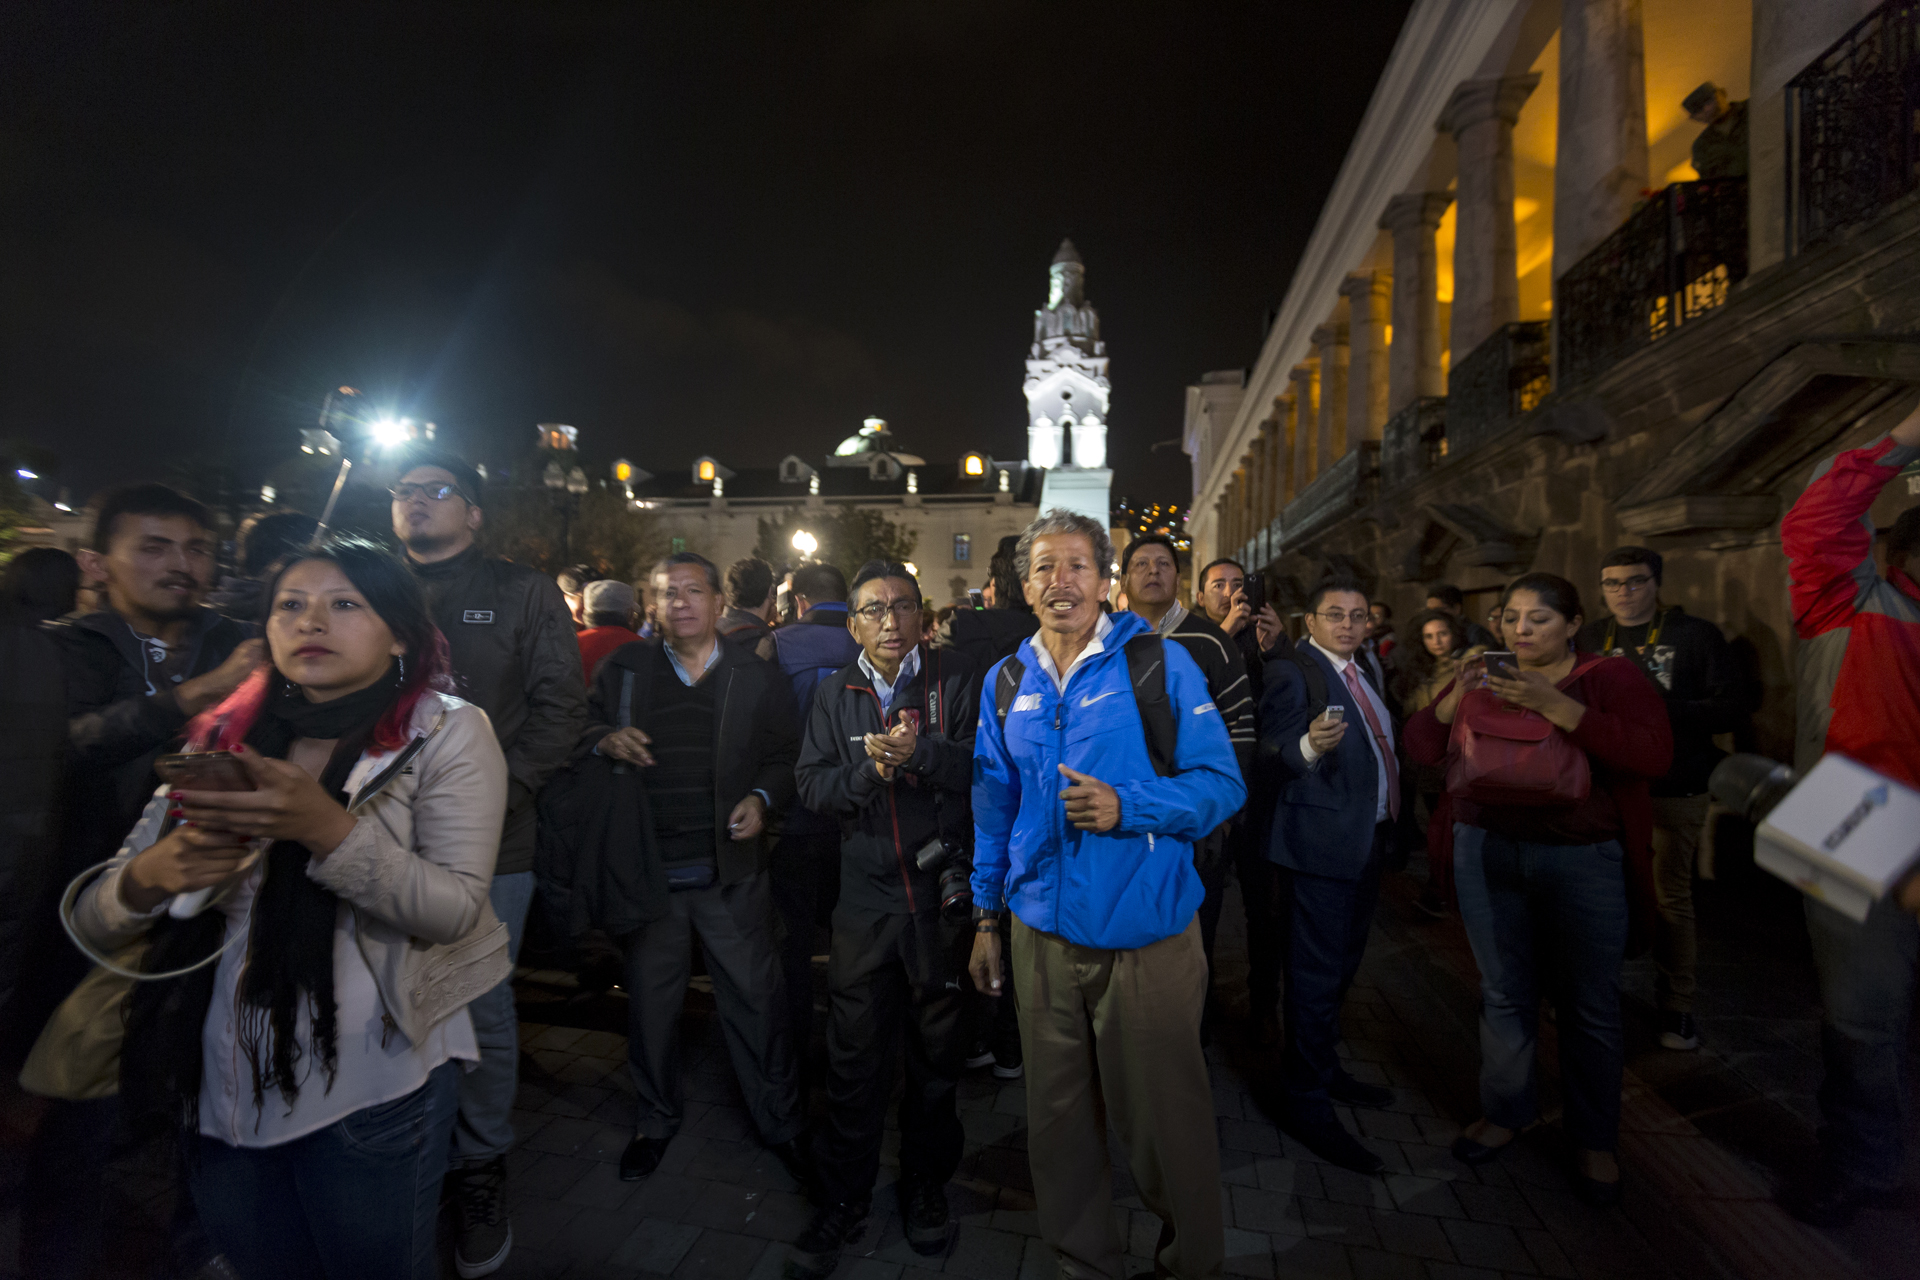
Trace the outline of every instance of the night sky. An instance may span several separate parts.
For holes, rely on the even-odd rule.
[[[225,461],[249,484],[293,451],[328,388],[351,383],[495,464],[527,449],[538,420],[576,424],[586,454],[665,472],[709,451],[736,468],[825,453],[870,415],[888,418],[904,449],[944,461],[970,448],[1024,457],[1023,362],[1052,254],[1063,235],[1079,245],[1112,360],[1115,496],[1186,501],[1190,470],[1177,449],[1185,386],[1207,370],[1251,363],[1408,7],[1407,0],[1245,4],[1159,3],[597,4],[24,3],[12,0],[0,59],[1,435],[53,447],[77,501],[104,484]]]

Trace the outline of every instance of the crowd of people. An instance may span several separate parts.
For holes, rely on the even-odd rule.
[[[87,1276],[99,1247],[103,1172],[117,1134],[172,1134],[182,1192],[170,1239],[175,1275],[437,1276],[436,1221],[451,1201],[459,1276],[491,1275],[514,1248],[507,1166],[520,1055],[512,976],[532,911],[564,945],[603,936],[617,953],[636,1115],[619,1176],[654,1177],[685,1118],[680,1025],[697,944],[751,1125],[816,1206],[785,1261],[788,1277],[825,1277],[869,1225],[896,1071],[902,1071],[896,1200],[908,1244],[937,1255],[951,1239],[946,1189],[963,1156],[957,1085],[969,1068],[1023,1081],[1038,1228],[1065,1276],[1120,1276],[1108,1126],[1161,1233],[1152,1250],[1159,1275],[1218,1276],[1224,1257],[1219,1155],[1204,1044],[1221,1020],[1212,951],[1231,877],[1248,917],[1247,1041],[1278,1046],[1279,1127],[1324,1160],[1367,1174],[1384,1166],[1335,1109],[1388,1107],[1394,1092],[1348,1073],[1338,1052],[1341,1006],[1362,962],[1383,880],[1425,847],[1421,908],[1461,922],[1482,976],[1480,1107],[1452,1154],[1481,1165],[1540,1120],[1535,1041],[1544,1003],[1558,1024],[1571,1187],[1596,1206],[1618,1201],[1623,959],[1644,943],[1657,956],[1660,1044],[1697,1049],[1693,884],[1712,768],[1753,702],[1721,630],[1661,598],[1662,557],[1636,546],[1603,556],[1597,612],[1569,580],[1533,572],[1505,584],[1483,621],[1443,582],[1401,628],[1368,582],[1332,572],[1306,592],[1293,635],[1257,577],[1227,558],[1200,567],[1183,604],[1181,546],[1149,534],[1116,551],[1100,521],[1052,510],[1000,545],[977,599],[936,609],[905,564],[718,565],[678,550],[638,583],[542,573],[485,552],[482,473],[451,453],[416,453],[391,487],[394,548],[283,513],[249,523],[219,591],[215,521],[197,500],[150,482],[103,495],[91,549],[24,552],[6,570],[0,640],[14,746],[0,874],[0,1063],[39,1102],[23,1205],[22,1270],[39,1279]],[[1920,787],[1919,507],[1902,515],[1876,568],[1867,507],[1920,449],[1920,416],[1825,465],[1783,526],[1803,644],[1801,737]],[[1899,1186],[1905,1049],[1920,935],[1907,885],[1857,925],[1810,898],[1806,909],[1826,1005],[1825,1164],[1793,1205],[1829,1226]],[[815,1054],[814,957],[826,955],[824,1054]]]

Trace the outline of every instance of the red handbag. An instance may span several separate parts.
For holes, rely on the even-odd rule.
[[[1450,795],[1477,805],[1500,807],[1571,807],[1587,799],[1593,782],[1587,754],[1541,714],[1505,703],[1483,688],[1465,694],[1452,723],[1445,785]],[[1603,658],[1590,655],[1576,663],[1570,674],[1555,687],[1564,690]]]

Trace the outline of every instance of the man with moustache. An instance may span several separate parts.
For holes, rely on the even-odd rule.
[[[74,874],[113,855],[158,785],[152,762],[176,743],[189,719],[228,696],[262,659],[262,641],[248,639],[248,628],[202,605],[215,571],[216,534],[211,513],[198,501],[165,485],[146,483],[111,490],[99,500],[93,547],[80,553],[87,576],[105,581],[106,608],[47,626],[61,654],[67,695],[68,739],[60,866],[48,882],[50,897],[32,911],[39,924],[24,952],[20,988],[4,1029],[7,1069],[15,1070],[46,1020],[92,965],[60,935],[57,898]],[[86,1276],[99,1245],[102,1179],[118,1098],[52,1102],[30,1147],[22,1213],[23,1271],[30,1276]]]
[[[425,450],[413,453],[392,492],[393,529],[425,591],[434,621],[446,638],[459,695],[487,712],[507,761],[509,794],[500,849],[490,896],[494,911],[509,927],[511,953],[516,959],[534,889],[535,802],[541,786],[571,756],[586,716],[585,690],[574,620],[558,585],[532,568],[486,555],[475,541],[483,522],[481,480],[475,469],[451,453]],[[468,1005],[481,1055],[478,1067],[462,1074],[450,1175],[459,1189],[460,1227],[455,1249],[457,1269],[464,1280],[490,1274],[503,1266],[512,1247],[511,1222],[504,1205],[505,1157],[514,1143],[511,1118],[519,1058],[517,1018],[510,977]]]
[[[1020,1001],[1029,1124],[1028,1145],[1040,1231],[1065,1276],[1117,1277],[1124,1251],[1113,1221],[1107,1125],[1121,1136],[1141,1199],[1164,1223],[1155,1250],[1156,1272],[1183,1280],[1220,1274],[1225,1250],[1213,1100],[1199,1036],[1208,978],[1196,912],[1204,895],[1191,847],[1243,805],[1245,793],[1231,742],[1198,666],[1179,644],[1165,644],[1137,614],[1104,612],[1114,554],[1105,527],[1082,514],[1054,509],[1027,527],[1016,549],[1016,569],[1041,629],[983,679],[975,761],[975,936],[970,971],[979,991],[1002,994],[999,912],[1011,910],[1012,981]],[[1160,706],[1172,721],[1174,742],[1155,734],[1144,710]]]

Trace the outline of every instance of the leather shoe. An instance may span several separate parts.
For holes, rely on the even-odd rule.
[[[1334,1101],[1348,1105],[1371,1109],[1380,1109],[1390,1106],[1396,1098],[1391,1089],[1361,1082],[1342,1072],[1329,1085],[1329,1094]]]
[[[1376,1174],[1385,1170],[1384,1160],[1364,1146],[1335,1119],[1329,1118],[1309,1121],[1296,1118],[1284,1126],[1284,1131],[1326,1161],[1362,1174]]]
[[[1451,1146],[1451,1154],[1459,1161],[1470,1166],[1476,1166],[1486,1164],[1499,1157],[1512,1143],[1512,1137],[1505,1143],[1494,1146],[1484,1145],[1462,1134],[1454,1140]]]
[[[1901,1198],[1898,1191],[1875,1190],[1848,1178],[1836,1176],[1830,1172],[1824,1172],[1812,1180],[1790,1189],[1782,1198],[1782,1203],[1794,1217],[1816,1227],[1835,1229],[1847,1226],[1862,1208],[1896,1208]]]
[[[647,1178],[658,1168],[668,1144],[667,1140],[654,1139],[641,1136],[632,1140],[623,1151],[620,1161],[619,1172],[622,1181],[637,1181]]]

